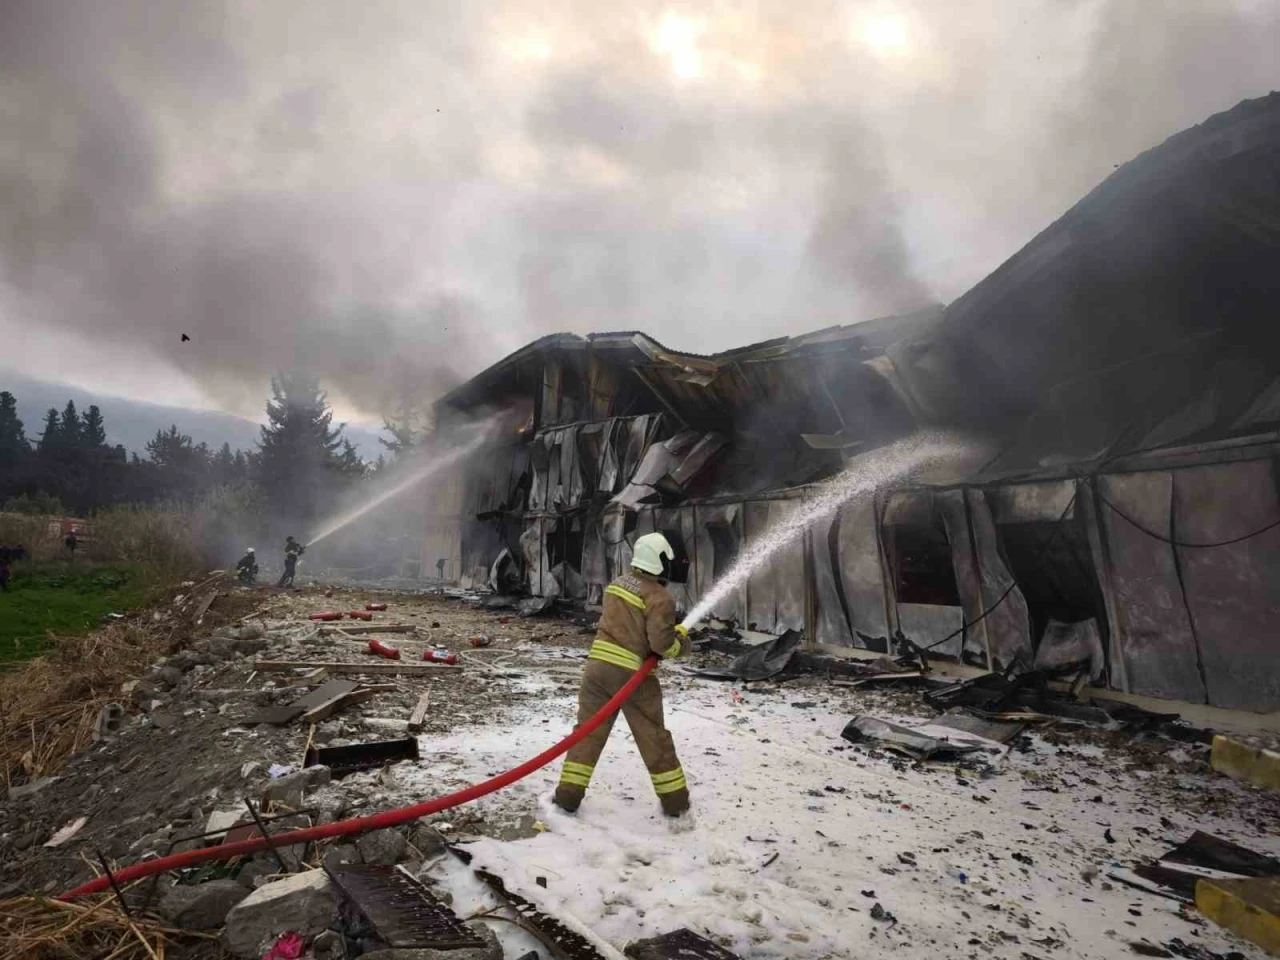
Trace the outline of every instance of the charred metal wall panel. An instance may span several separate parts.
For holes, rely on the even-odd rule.
[[[1151,531],[1170,531],[1173,477],[1167,472],[1098,477],[1097,486],[1102,500],[1102,526],[1109,550],[1118,629],[1113,642],[1131,692],[1205,703],[1205,688],[1199,670],[1197,647],[1181,589],[1172,546],[1139,530],[1106,505],[1110,502]]]
[[[747,603],[746,624],[751,629],[773,633],[776,619],[776,574],[771,563],[766,563],[756,570],[748,580],[746,589]],[[744,549],[750,549],[762,539],[769,525],[769,503],[764,501],[746,502],[743,507],[745,528]]]
[[[1024,664],[1031,664],[1034,653],[1030,635],[1030,620],[1027,605],[1000,553],[997,531],[984,492],[976,489],[969,489],[965,491],[969,515],[969,524],[976,560],[980,590],[983,602],[982,611],[988,611],[979,626],[983,626],[993,669],[1002,669],[1019,657]]]
[[[812,529],[811,543],[813,552],[811,562],[815,583],[815,608],[814,639],[819,645],[834,646],[854,646],[854,638],[850,631],[842,597],[842,586],[839,580],[838,550],[840,518],[838,513],[831,517],[818,521]]]
[[[854,647],[868,648],[868,643],[862,637],[887,639],[893,632],[888,620],[887,603],[892,601],[892,589],[887,580],[881,555],[877,525],[877,508],[872,498],[861,498],[839,509],[838,549],[839,571],[852,625],[855,632]]]
[[[1275,709],[1280,702],[1280,643],[1277,639],[1277,626],[1280,622],[1280,526],[1241,542],[1210,548],[1177,548],[1187,601],[1201,655],[1208,702],[1219,707],[1262,711]],[[1194,543],[1217,543],[1255,532],[1280,517],[1274,466],[1269,459],[1179,470],[1173,473],[1176,541]]]
[[[985,620],[980,620],[984,607],[973,543],[970,534],[966,500],[963,489],[935,492],[935,504],[942,517],[952,553],[952,567],[961,601],[964,621],[973,626],[954,639],[935,648],[938,654],[954,657],[973,663],[987,663],[988,659],[984,628]]]
[[[771,565],[775,568],[776,586],[776,600],[775,631],[780,634],[788,630],[804,631],[806,627],[806,572],[804,554],[804,538],[798,537],[779,551]],[[770,528],[777,529],[784,525],[803,504],[801,500],[775,500],[770,503]]]
[[[927,646],[960,630],[966,620],[963,607],[934,604],[898,603],[897,612],[901,631],[917,645]],[[934,648],[935,652],[955,651],[961,638],[957,636],[954,640]]]

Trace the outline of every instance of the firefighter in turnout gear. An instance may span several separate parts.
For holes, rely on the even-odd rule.
[[[253,547],[248,547],[245,554],[236,565],[237,574],[239,582],[245,585],[255,585],[259,569],[256,559],[256,554]]]
[[[305,551],[305,547],[297,542],[294,537],[290,536],[286,538],[285,550],[284,571],[277,585],[278,588],[293,586],[296,569],[297,560]]]
[[[674,602],[664,585],[676,553],[660,532],[641,536],[635,544],[631,570],[613,581],[605,590],[603,610],[580,685],[578,725],[594,715],[625,683],[651,653],[668,660],[689,652],[688,630],[677,624]],[[662,693],[657,677],[651,673],[620,708],[628,723],[664,813],[675,818],[689,809],[690,804],[686,778],[675,752],[674,742],[664,723]],[[567,812],[577,811],[616,718],[616,713],[567,753],[553,802]]]

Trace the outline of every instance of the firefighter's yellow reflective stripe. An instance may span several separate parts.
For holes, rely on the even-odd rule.
[[[683,650],[681,642],[678,637],[670,647],[665,650],[662,655],[665,659],[677,658],[681,655]]]
[[[603,591],[607,594],[615,596],[621,599],[627,603],[641,610],[646,610],[646,605],[643,599],[638,595],[616,584],[611,584]]]
[[[675,792],[687,788],[687,782],[682,768],[676,768],[675,770],[650,776],[656,793],[662,795]]]
[[[560,783],[578,786],[585,788],[589,785],[593,767],[587,765],[570,762],[566,762],[563,767],[560,778]]]
[[[642,664],[641,658],[631,651],[621,646],[602,639],[595,639],[589,653],[589,659],[601,661],[632,670],[638,670]]]

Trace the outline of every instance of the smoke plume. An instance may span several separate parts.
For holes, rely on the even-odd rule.
[[[0,342],[23,345],[0,361],[52,379],[71,378],[52,342],[90,342],[143,386],[163,372],[192,382],[214,402],[237,413],[258,410],[273,369],[308,369],[353,409],[376,415],[406,396],[429,398],[531,338],[555,330],[645,329],[676,348],[703,351],[914,308],[958,296],[1119,164],[1171,134],[1274,84],[1280,22],[1276,5],[1255,1],[1150,6],[1122,0],[930,3],[924,0],[695,6],[643,0],[619,10],[575,0],[545,4],[427,4],[406,0],[251,3],[246,0],[6,0],[0,11]]]

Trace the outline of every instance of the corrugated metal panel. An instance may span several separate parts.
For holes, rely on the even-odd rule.
[[[1140,531],[1103,502],[1101,519],[1112,563],[1111,573],[1119,628],[1113,644],[1113,658],[1120,655],[1124,662],[1113,667],[1112,676],[1127,676],[1130,692],[1205,703],[1205,689],[1198,667],[1199,654],[1179,582],[1176,561],[1171,546]],[[1151,530],[1169,531],[1174,479],[1166,472],[1101,477],[1097,480],[1099,495]]]
[[[1280,646],[1274,637],[1280,620],[1280,526],[1240,542],[1206,549],[1181,548],[1177,550],[1190,613],[1202,659],[1208,701],[1212,706],[1253,711],[1273,710],[1280,701]],[[1260,530],[1280,517],[1280,498],[1277,494],[1274,464],[1268,460],[1174,471],[1175,539],[1191,543],[1220,543]]]

